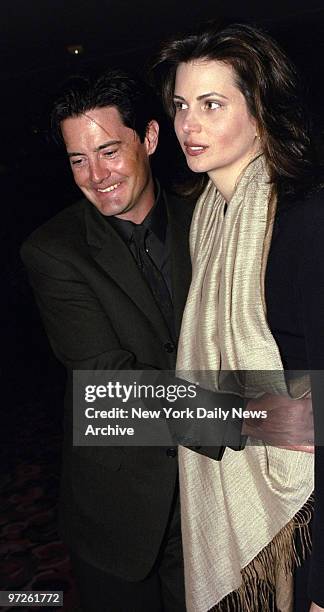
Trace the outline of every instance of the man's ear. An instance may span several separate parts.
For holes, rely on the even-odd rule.
[[[157,147],[159,134],[159,125],[156,120],[151,120],[147,126],[146,131],[144,142],[145,147],[148,155],[152,155],[155,151]]]

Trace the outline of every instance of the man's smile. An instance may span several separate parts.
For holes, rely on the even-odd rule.
[[[104,189],[97,188],[95,189],[101,193],[107,193],[116,189],[121,183],[122,182],[118,182]]]

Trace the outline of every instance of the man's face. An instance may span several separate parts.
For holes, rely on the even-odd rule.
[[[154,190],[149,161],[149,156],[155,151],[158,140],[158,124],[152,120],[148,126],[143,144],[135,131],[124,125],[118,110],[114,107],[105,107],[90,110],[81,115],[65,119],[61,124],[62,133],[65,143],[75,181],[86,197],[103,215],[120,217],[137,223],[141,223],[154,203]]]

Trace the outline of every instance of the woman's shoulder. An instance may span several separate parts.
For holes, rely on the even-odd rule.
[[[306,223],[307,226],[321,220],[324,222],[324,185],[319,185],[319,186],[305,193],[298,193],[286,195],[279,195],[278,198],[277,212],[279,217],[286,217],[289,222]]]
[[[294,251],[296,257],[302,260],[306,257],[312,256],[319,257],[323,260],[324,254],[324,187],[319,186],[318,188],[303,194],[298,194],[286,196],[278,195],[277,207],[272,237],[272,247],[283,249],[287,252]],[[298,245],[298,249],[294,248]]]
[[[310,207],[315,210],[318,208],[319,210],[323,209],[324,205],[324,184],[322,184],[310,191],[302,198],[302,202],[304,202],[304,205]]]

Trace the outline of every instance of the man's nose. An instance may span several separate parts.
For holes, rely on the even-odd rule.
[[[110,177],[111,173],[104,160],[100,159],[101,160],[96,160],[91,163],[90,166],[90,178],[93,183],[97,183],[99,184],[106,179]]]

